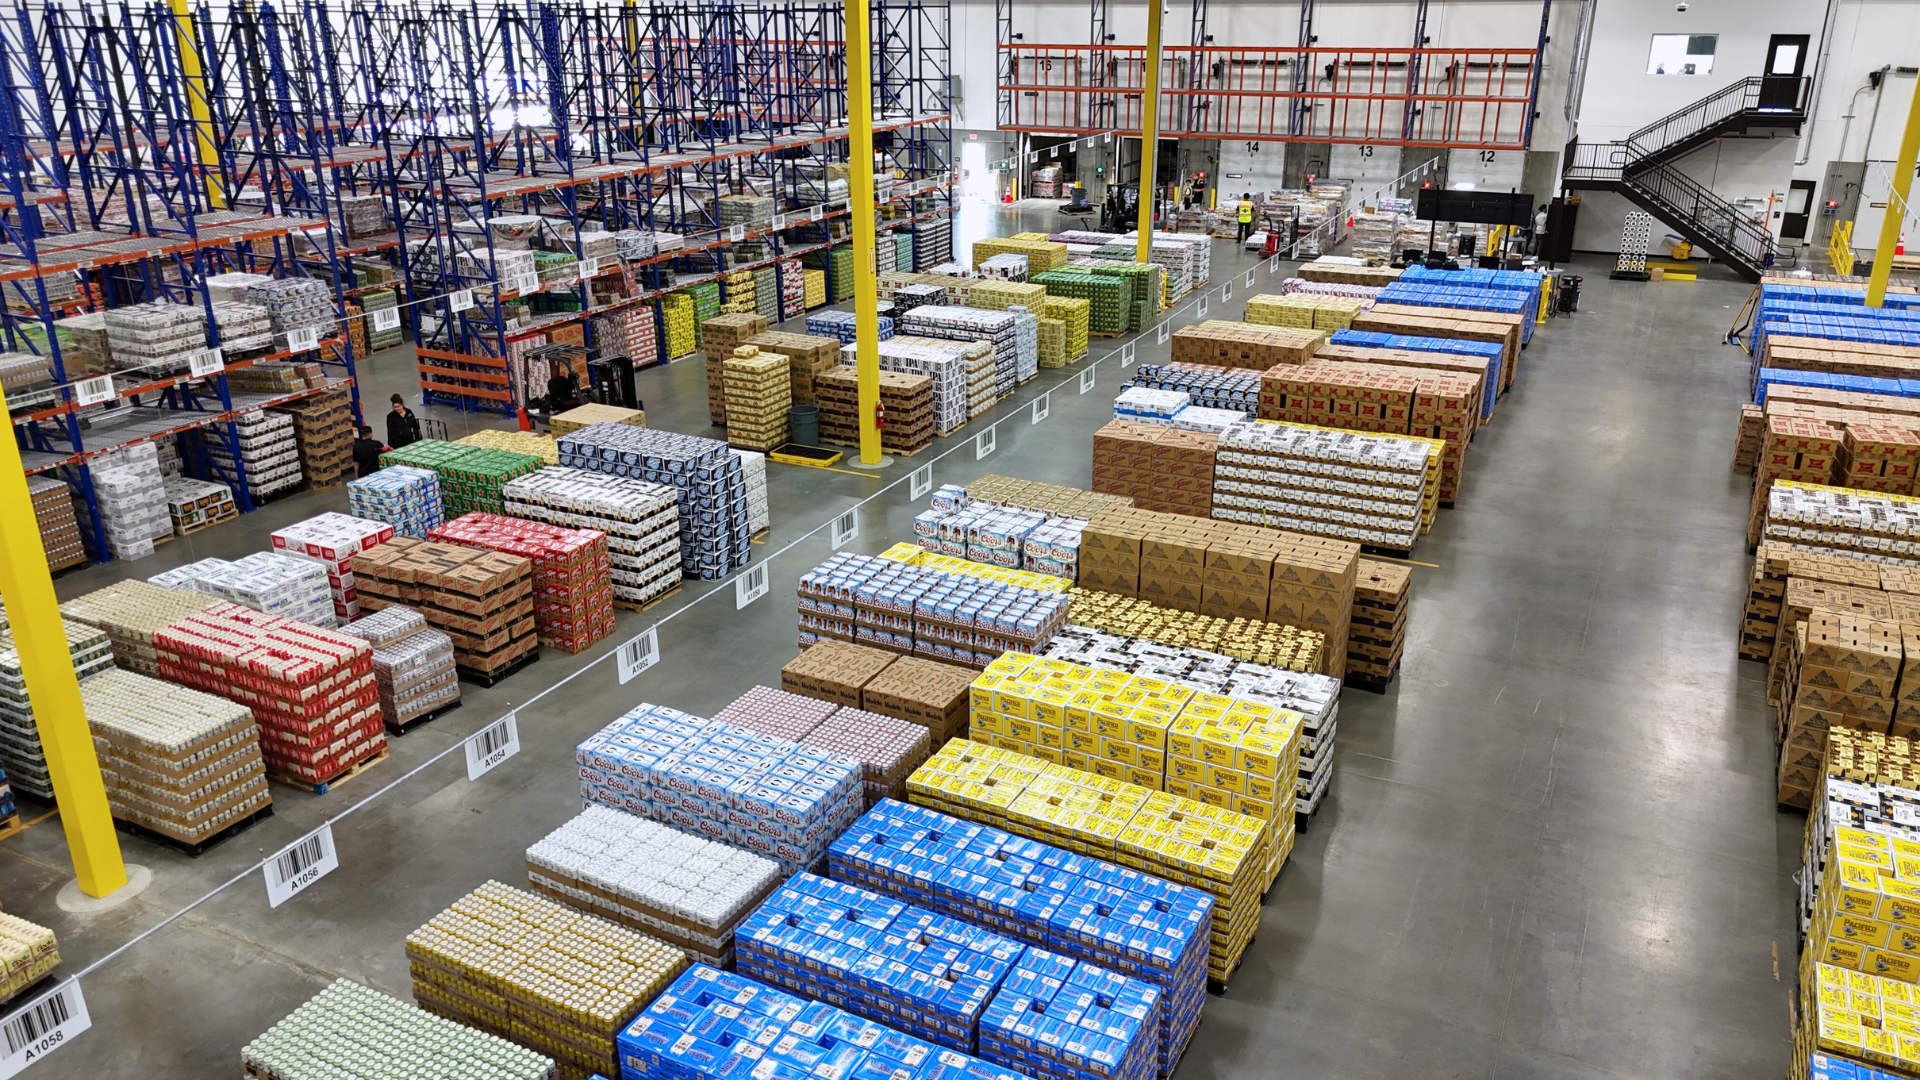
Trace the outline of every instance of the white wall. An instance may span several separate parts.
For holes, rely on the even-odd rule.
[[[1883,66],[1920,66],[1920,0],[1846,0],[1834,4],[1829,52],[1813,93],[1812,118],[1798,156],[1806,162],[1792,169],[1792,178],[1822,182],[1829,161],[1887,160],[1895,156],[1915,89],[1915,77],[1891,71],[1878,92],[1868,88],[1867,73]],[[1869,248],[1876,238],[1859,234],[1856,245]],[[1920,221],[1909,215],[1908,233],[1920,228]],[[1811,239],[1820,233],[1817,220],[1807,233]],[[1828,195],[1816,189],[1816,200]],[[1875,119],[1876,97],[1880,108]]]

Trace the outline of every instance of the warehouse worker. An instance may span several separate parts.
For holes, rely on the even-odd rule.
[[[1243,246],[1251,232],[1254,218],[1254,205],[1252,201],[1250,192],[1244,192],[1237,206],[1238,236],[1238,242]]]
[[[353,443],[352,456],[357,468],[357,476],[363,478],[381,469],[380,457],[384,449],[381,443],[373,437],[373,428],[363,424],[359,429],[359,438]]]
[[[422,438],[419,420],[406,406],[403,397],[397,393],[391,396],[392,409],[387,418],[387,444],[393,448],[397,449],[418,441]]]
[[[1533,253],[1537,255],[1544,255],[1544,241],[1547,233],[1548,207],[1543,203],[1539,208],[1534,218],[1533,235]]]

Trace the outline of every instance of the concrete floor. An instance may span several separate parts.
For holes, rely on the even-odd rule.
[[[1716,343],[1749,288],[1730,279],[1643,285],[1611,283],[1598,263],[1587,265],[1585,311],[1541,328],[1496,419],[1474,443],[1460,499],[1419,545],[1404,671],[1385,695],[1346,694],[1331,795],[1271,894],[1248,963],[1208,1006],[1182,1077],[1762,1077],[1783,1075],[1791,1043],[1784,1008],[1795,965],[1790,899],[1803,819],[1775,812],[1761,670],[1733,655],[1747,572],[1739,539],[1750,487],[1729,471],[1736,403],[1746,398],[1745,357]],[[197,860],[126,838],[126,858],[154,869],[153,887],[125,907],[89,917],[60,912],[54,894],[72,878],[56,816],[0,845],[0,897],[7,910],[57,929],[68,974],[105,960],[82,979],[95,1027],[37,1068],[42,1076],[137,1075],[153,1080],[234,1075],[239,1047],[337,976],[410,998],[403,936],[485,879],[523,884],[522,850],[579,809],[571,756],[576,741],[643,699],[710,714],[795,656],[794,580],[830,552],[823,525],[868,495],[854,549],[875,552],[910,534],[906,473],[931,460],[936,484],[997,472],[1083,486],[1089,482],[1089,435],[1108,416],[1119,365],[1102,364],[1093,393],[1076,391],[1082,365],[1046,373],[998,410],[997,451],[976,462],[972,442],[982,422],[877,476],[772,466],[771,595],[736,612],[730,587],[696,583],[646,615],[621,614],[619,641],[659,620],[663,663],[623,688],[603,646],[577,658],[553,652],[491,692],[464,687],[465,707],[392,744],[391,759],[323,797],[275,785],[276,817]],[[273,528],[346,503],[339,491],[301,495],[129,563],[80,570],[57,582],[62,598],[201,558],[260,551]],[[255,861],[332,818],[342,867],[280,909],[270,911]],[[641,374],[641,392],[655,427],[708,434],[701,365],[685,363]],[[461,738],[517,706],[523,752],[472,784],[455,749]],[[1215,253],[1213,316],[1238,314],[1250,260],[1221,243]],[[1045,215],[997,210],[972,213],[962,236],[1045,226]],[[370,364],[368,399],[412,386],[402,355]],[[1051,389],[1051,417],[1033,426],[1027,402]],[[1139,362],[1166,355],[1151,332],[1137,345]],[[442,411],[455,433],[488,421]]]

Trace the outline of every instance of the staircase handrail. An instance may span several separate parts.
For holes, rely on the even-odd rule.
[[[1763,88],[1768,81],[1779,77],[1753,76],[1735,82],[1631,133],[1622,140],[1640,156],[1656,155],[1671,148],[1696,134],[1743,112],[1759,112]],[[1768,110],[1790,116],[1802,114],[1811,78],[1798,77],[1793,109],[1789,110]]]

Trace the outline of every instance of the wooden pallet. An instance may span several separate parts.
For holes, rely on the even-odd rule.
[[[938,437],[949,437],[957,433],[967,427],[969,421],[964,420],[953,428],[943,430],[936,428],[934,433]]]
[[[1405,560],[1411,560],[1412,548],[1397,549],[1371,544],[1361,544],[1363,554],[1395,558]]]
[[[763,528],[754,533],[750,538],[751,543],[761,544],[765,543],[770,533],[770,527]]]
[[[16,812],[0,820],[0,842],[23,831],[26,827],[21,821],[20,815]]]
[[[415,729],[428,723],[460,707],[463,703],[457,699],[414,718],[397,724],[390,721],[385,723],[386,730],[391,736],[400,737]]]
[[[196,524],[187,526],[175,526],[175,536],[184,536],[194,534],[216,525],[237,519],[239,515],[237,509],[216,517],[207,518]]]
[[[384,746],[376,753],[349,767],[327,780],[316,783],[300,777],[268,770],[267,775],[270,780],[296,787],[304,788],[317,795],[326,794],[332,787],[351,779],[388,758],[390,752]]]
[[[469,682],[484,688],[490,688],[535,662],[541,657],[537,647],[524,657],[491,674],[485,673],[472,668],[456,665],[456,671],[460,681]]]
[[[1096,337],[1108,339],[1113,339],[1121,337],[1128,333],[1133,332],[1132,330],[1112,332],[1094,330],[1090,328],[1088,331],[1090,337]]]
[[[136,823],[115,818],[114,825],[117,830],[184,853],[191,857],[196,858],[229,839],[240,834],[274,813],[270,803],[227,827],[197,842],[188,842]]]
[[[681,583],[676,583],[673,587],[660,594],[652,599],[639,604],[616,597],[613,601],[613,605],[616,609],[635,612],[642,612],[651,609],[671,597],[679,593],[682,587]]]

